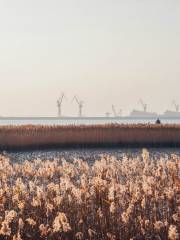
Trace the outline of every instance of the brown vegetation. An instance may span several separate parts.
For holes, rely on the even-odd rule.
[[[101,145],[107,145],[144,146],[148,145],[157,146],[175,146],[180,145],[180,125],[173,125],[165,124],[167,125],[159,124],[161,125],[151,124],[120,124],[113,124],[109,125],[94,125],[88,126],[84,125],[80,126],[35,126],[31,125],[27,126],[0,126],[0,149],[18,147],[24,148],[25,147],[69,146],[88,146],[92,145],[96,146]]]
[[[152,240],[179,240],[180,224],[180,193],[178,175],[180,171],[180,158],[174,155],[169,159],[150,159],[148,151],[144,150],[141,156],[134,158],[128,158],[126,155],[120,162],[113,157],[103,156],[101,160],[96,162],[91,166],[84,162],[75,158],[74,163],[69,163],[64,160],[42,161],[38,159],[31,162],[26,161],[22,164],[17,164],[10,162],[7,158],[0,156],[0,239],[13,240],[44,239],[55,240],[128,240],[132,239],[137,240],[145,239]]]

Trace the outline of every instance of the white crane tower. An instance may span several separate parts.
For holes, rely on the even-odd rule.
[[[171,103],[174,105],[174,106],[176,110],[176,112],[179,112],[180,107],[179,104],[177,104],[175,100]]]
[[[121,117],[122,115],[122,111],[124,110],[120,109],[118,113],[118,116]]]
[[[116,116],[117,118],[117,115],[116,110],[114,105],[112,105],[112,110],[115,118]]]
[[[112,105],[112,109],[114,116],[114,117],[118,117],[122,116],[122,109],[120,109],[118,113],[117,113],[116,109],[114,105]]]
[[[76,101],[77,105],[78,103],[79,111],[78,116],[81,117],[82,117],[83,101],[81,100],[75,95],[72,100],[72,101]]]
[[[65,99],[65,95],[66,94],[62,93],[57,101],[58,113],[58,117],[62,117],[62,104],[64,97]]]
[[[144,112],[147,112],[147,104],[144,103],[142,99],[140,99],[138,103],[142,105]]]

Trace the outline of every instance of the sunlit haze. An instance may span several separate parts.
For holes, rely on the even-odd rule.
[[[88,0],[33,0],[29,1],[21,0],[0,0],[0,7],[0,116],[57,116],[56,100],[62,91],[68,96],[63,105],[63,116],[77,115],[78,109],[76,103],[71,100],[76,93],[84,102],[83,116],[104,116],[107,111],[111,111],[111,104],[115,105],[117,109],[123,109],[123,114],[127,115],[133,109],[142,109],[137,100],[141,97],[148,105],[148,110],[162,113],[168,109],[173,109],[172,103],[173,99],[180,103],[180,96],[179,92],[180,86],[180,0],[174,0]]]

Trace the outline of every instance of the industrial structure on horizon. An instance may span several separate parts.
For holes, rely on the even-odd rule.
[[[172,106],[176,107],[175,108],[174,112],[173,110],[167,110],[163,113],[165,114],[160,115],[155,112],[148,112],[147,109],[147,104],[144,103],[142,99],[140,99],[139,101],[139,105],[140,103],[141,105],[143,109],[144,110],[138,111],[140,110],[134,110],[130,113],[130,117],[139,118],[137,117],[142,118],[157,118],[159,116],[166,118],[170,117],[171,118],[175,118],[180,117],[180,108],[179,104],[177,104],[175,100],[172,102]]]
[[[155,112],[149,112],[148,110],[148,106],[141,98],[138,102],[139,106],[140,104],[142,108],[142,110],[138,110],[136,109],[132,110],[129,116],[125,116],[123,117],[138,118],[156,118],[160,117],[167,118],[180,118],[180,105],[176,103],[175,99],[172,103],[172,105],[175,109],[174,111],[172,110],[166,110],[163,115],[162,113],[161,115]],[[122,109],[117,113],[116,109],[114,105],[112,105],[112,113],[113,115],[111,116],[111,112],[106,112],[105,115],[106,117],[114,117],[119,118],[117,117],[122,117]]]
[[[57,101],[58,112],[58,116],[59,118],[62,117],[62,103],[65,97],[65,95],[63,92]]]
[[[131,117],[137,117],[135,118],[140,117],[155,117],[155,119],[158,115],[157,113],[153,112],[148,112],[147,109],[147,104],[145,103],[144,102],[141,98],[138,103],[139,104],[142,106],[143,110],[139,111],[141,110],[133,110],[130,114]]]
[[[75,95],[72,100],[72,102],[75,101],[76,101],[76,102],[78,105],[79,112],[78,113],[78,117],[82,117],[82,113],[83,105],[84,104],[82,100],[81,100]]]
[[[146,104],[140,99],[139,103],[142,105],[143,109],[142,111],[134,110],[130,113],[130,117],[139,118],[137,117],[144,118],[157,118],[159,116],[166,118],[170,117],[171,118],[175,118],[180,117],[180,105],[176,103],[175,99],[172,103],[172,106],[176,108],[175,109],[174,111],[172,110],[167,110],[163,113],[165,114],[160,115],[155,112],[148,112],[147,109],[147,104]]]
[[[117,110],[114,104],[111,107],[111,111],[105,113],[105,117],[107,118],[111,117],[118,118],[124,117],[137,118],[156,118],[160,117],[167,118],[180,118],[180,105],[175,102],[177,101],[173,100],[172,105],[173,106],[175,110],[166,110],[163,115],[162,113],[161,115],[155,112],[149,112],[147,103],[145,103],[141,98],[138,102],[138,106],[139,104],[142,108],[142,110],[138,110],[136,109],[132,110],[129,116],[123,116],[122,113],[122,109]],[[75,101],[78,107],[78,112],[77,117],[81,118],[82,116],[83,118],[83,112],[84,102],[76,95],[75,95],[72,100],[73,103]],[[62,115],[62,105],[63,101],[66,97],[64,93],[62,93],[57,101],[58,114],[58,118],[59,118],[66,117]]]
[[[64,93],[62,93],[58,99],[57,101],[58,115],[57,114],[58,118],[60,118],[64,117],[62,114],[62,103],[63,101],[66,97]],[[84,104],[82,100],[80,100],[78,96],[75,95],[72,100],[73,103],[75,101],[77,103],[78,107],[78,115],[77,115],[78,117],[82,117],[83,104]]]

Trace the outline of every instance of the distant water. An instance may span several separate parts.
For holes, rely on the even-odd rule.
[[[87,125],[104,124],[108,124],[115,123],[124,124],[129,123],[127,124],[142,123],[155,123],[156,119],[147,119],[127,118],[123,117],[125,118],[65,118],[61,119],[55,118],[36,118],[12,119],[8,118],[4,119],[0,119],[0,125]],[[162,123],[180,124],[180,118],[175,118],[177,119],[169,118],[171,119],[165,118],[167,119],[161,119]]]

